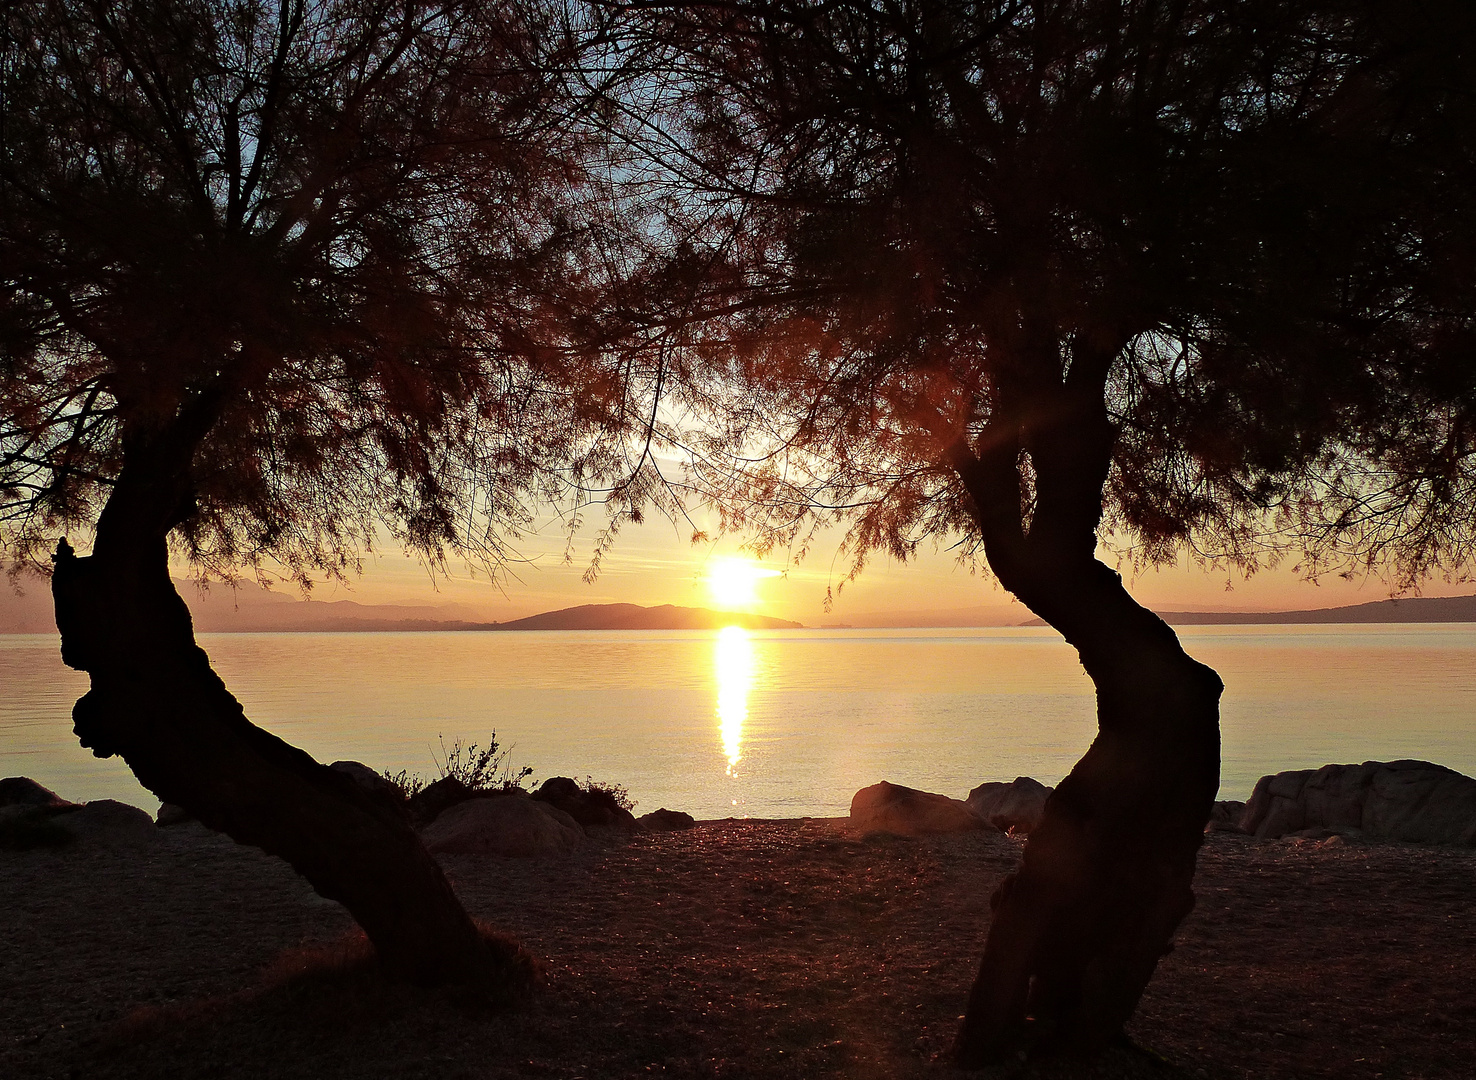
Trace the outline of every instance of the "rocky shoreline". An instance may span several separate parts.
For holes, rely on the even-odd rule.
[[[1224,801],[1215,803],[1205,831],[1241,833],[1263,840],[1287,837],[1476,847],[1476,779],[1426,761],[1399,760],[1286,771],[1262,777],[1248,802]],[[883,781],[856,793],[851,806],[851,820],[866,831],[912,836],[959,832],[988,828],[1019,835],[1028,834],[1039,822],[1052,789],[1027,776],[1009,783],[993,782],[977,786],[964,801]]]
[[[1286,771],[1262,777],[1248,802],[1223,801],[1215,803],[1205,832],[1243,833],[1261,840],[1289,837],[1476,847],[1476,779],[1426,761],[1399,760]],[[354,779],[371,797],[392,804],[418,828],[432,853],[532,857],[570,853],[592,835],[684,830],[696,825],[690,814],[662,808],[637,818],[610,790],[555,776],[530,793],[512,785],[479,791],[447,776],[408,796],[386,778],[359,762],[339,761],[330,766]],[[979,784],[964,801],[883,781],[855,793],[849,823],[865,834],[920,836],[988,830],[1026,836],[1038,823],[1053,789],[1027,776],[1010,781]],[[0,847],[62,846],[77,838],[132,837],[153,826],[169,827],[191,820],[182,809],[165,803],[154,821],[143,810],[110,800],[73,804],[24,776],[0,779]]]
[[[702,822],[680,831],[592,830],[569,853],[521,858],[445,853],[440,857],[469,911],[519,938],[545,962],[544,986],[526,1010],[492,1016],[442,996],[386,985],[353,965],[354,926],[339,906],[320,898],[284,864],[188,822],[160,829],[147,816],[92,804],[54,817],[88,825],[66,846],[0,852],[0,1075],[36,1077],[637,1077],[935,1077],[952,1075],[945,1053],[989,923],[988,895],[1018,859],[1022,838],[989,827],[905,838],[844,819]],[[1468,986],[1476,954],[1476,850],[1290,836],[1275,841],[1232,830],[1207,832],[1195,886],[1199,901],[1152,984],[1129,1034],[1160,1056],[1122,1055],[1093,1072],[1060,1066],[1064,1076],[1467,1080],[1476,1052],[1476,1000]]]

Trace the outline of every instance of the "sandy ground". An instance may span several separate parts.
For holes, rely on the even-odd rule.
[[[712,822],[688,832],[593,842],[570,859],[445,858],[447,869],[470,911],[515,935],[546,962],[545,984],[528,1007],[496,1015],[439,994],[383,985],[376,977],[284,979],[312,945],[342,941],[353,925],[339,906],[321,900],[286,865],[190,825],[172,828],[122,850],[86,846],[0,855],[0,1077],[434,1077],[439,1079],[531,1077],[950,1077],[945,1056],[989,922],[988,894],[1018,858],[1019,842],[993,832],[922,840],[853,837],[838,820]],[[1472,1080],[1476,1062],[1476,852],[1403,847],[1270,842],[1217,833],[1207,838],[1196,883],[1200,901],[1146,995],[1130,1034],[1166,1062],[1137,1057],[1110,1060],[1096,1076]]]

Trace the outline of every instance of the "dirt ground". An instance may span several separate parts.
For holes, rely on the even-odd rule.
[[[650,1077],[902,1078],[955,1076],[945,1053],[988,928],[990,891],[1018,859],[1019,842],[994,832],[916,840],[851,836],[841,820],[707,822],[688,832],[592,842],[573,858],[530,860],[454,855],[443,862],[470,911],[519,938],[546,963],[545,983],[528,1007],[496,1015],[439,994],[386,985],[373,976],[286,978],[318,945],[343,941],[354,926],[339,906],[320,900],[286,865],[187,824],[129,846],[0,853],[0,1077],[176,1077],[597,1078]],[[1471,1080],[1476,1066],[1476,852],[1401,847],[1272,842],[1214,833],[1201,854],[1197,905],[1147,993],[1129,1033],[1162,1058],[1119,1054],[1090,1076]],[[1060,1076],[1090,1075],[1064,1065]]]

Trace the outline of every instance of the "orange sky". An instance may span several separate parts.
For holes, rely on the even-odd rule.
[[[347,585],[322,584],[311,593],[315,600],[416,606],[405,618],[481,621],[504,621],[575,605],[611,603],[719,607],[704,577],[712,563],[740,554],[736,538],[694,547],[687,540],[691,525],[679,529],[659,518],[643,526],[625,528],[594,585],[582,582],[590,551],[588,539],[575,549],[573,563],[564,563],[564,540],[559,528],[525,538],[518,546],[524,561],[508,568],[508,576],[499,584],[455,561],[434,581],[418,561],[389,548],[365,560],[365,575]],[[828,545],[817,545],[803,565],[786,567],[778,557],[764,565],[784,573],[753,582],[758,602],[745,609],[818,627],[830,624],[879,625],[1012,625],[1032,618],[985,574],[973,575],[946,551],[925,550],[915,562],[903,565],[877,559],[857,581],[843,584],[847,563],[836,555],[834,537]],[[1351,581],[1329,578],[1315,586],[1287,569],[1265,571],[1249,579],[1189,566],[1186,561],[1174,568],[1129,576],[1129,588],[1140,601],[1157,610],[1268,611],[1323,608],[1386,599],[1390,588],[1380,580]],[[0,588],[0,630],[38,630],[50,617],[49,595],[43,583],[27,580],[22,597]],[[1426,583],[1423,596],[1476,594],[1476,584]],[[296,588],[287,583],[276,588],[283,601],[299,598]],[[831,612],[823,608],[827,586],[838,589]],[[179,565],[174,576],[188,579],[188,567]],[[383,611],[372,617],[396,617]]]
[[[320,600],[350,599],[370,604],[458,604],[472,609],[475,618],[503,620],[577,604],[626,602],[648,605],[716,606],[703,578],[708,562],[738,553],[737,539],[693,547],[686,539],[691,526],[679,528],[659,518],[639,527],[625,527],[594,585],[581,581],[589,555],[589,542],[577,547],[572,565],[563,562],[564,541],[555,528],[549,536],[528,536],[517,545],[526,562],[512,567],[500,588],[461,564],[449,566],[450,576],[434,581],[416,560],[393,551],[366,560],[364,576],[350,588],[323,585],[312,594]],[[1005,623],[1031,617],[986,575],[972,575],[947,552],[924,551],[916,561],[902,566],[880,558],[859,579],[840,588],[832,612],[823,607],[827,586],[841,586],[847,566],[832,543],[816,547],[800,566],[786,568],[780,557],[764,564],[785,574],[756,582],[758,612],[814,625],[832,622],[866,621],[878,615],[983,609]],[[1247,580],[1237,575],[1203,570],[1184,561],[1177,567],[1129,577],[1129,588],[1140,601],[1158,610],[1280,610],[1328,607],[1384,599],[1391,593],[1387,584],[1376,579],[1350,582],[1331,577],[1314,586],[1287,568],[1264,571]],[[1464,595],[1476,591],[1476,585],[1429,582],[1422,595]]]

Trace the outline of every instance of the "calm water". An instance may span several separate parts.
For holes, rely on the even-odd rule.
[[[325,760],[355,758],[376,767],[433,773],[437,736],[483,742],[491,728],[539,778],[560,774],[623,783],[644,812],[664,805],[703,817],[843,815],[856,788],[885,779],[961,797],[980,782],[1029,775],[1054,784],[1088,745],[1094,730],[1092,690],[1071,649],[1046,628],[924,630],[309,634],[202,635],[201,642],[254,721]],[[1418,756],[1476,775],[1476,625],[1183,627],[1186,648],[1225,677],[1223,798],[1244,798],[1262,773],[1334,762]],[[73,800],[114,797],[153,809],[157,804],[119,761],[95,761],[71,737],[69,711],[87,679],[61,665],[55,636],[0,636],[0,775],[28,774]]]

